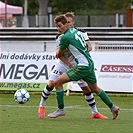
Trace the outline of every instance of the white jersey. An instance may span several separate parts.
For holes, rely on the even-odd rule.
[[[61,36],[64,34],[58,34],[56,39],[57,47],[58,48],[59,47]],[[67,60],[69,60],[69,57],[72,55],[70,51],[66,51],[68,52],[64,52],[64,55]],[[65,65],[67,65],[63,62],[62,62],[58,57],[57,62]]]
[[[55,66],[51,72],[49,79],[50,80],[54,80],[61,75],[66,72],[66,71],[70,69],[66,64],[59,59],[56,61],[56,62]],[[57,48],[59,46],[61,37],[63,35],[59,34],[58,34],[56,38]],[[83,33],[83,37],[84,37],[86,41],[90,39],[89,38],[86,32],[84,32],[81,30],[79,30]],[[66,59],[70,59],[68,58],[72,55],[70,51],[65,52],[64,54],[66,58]],[[79,82],[81,81],[77,82],[80,87],[87,86],[87,83],[85,82]],[[77,65],[74,59],[72,60],[71,61],[70,63],[74,66]]]

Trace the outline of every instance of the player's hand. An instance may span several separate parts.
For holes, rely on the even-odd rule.
[[[74,59],[73,55],[71,55],[68,60],[70,62]]]
[[[67,66],[69,66],[69,68],[73,68],[73,65],[71,63]]]

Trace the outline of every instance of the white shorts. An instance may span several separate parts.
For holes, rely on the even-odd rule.
[[[67,65],[61,62],[57,62],[55,66],[51,72],[49,79],[50,80],[54,80],[58,77],[64,73],[68,70],[70,69]],[[75,82],[73,83],[77,83],[80,87],[88,86],[89,85],[85,82],[76,81],[78,82],[73,81]],[[72,59],[71,63],[74,67],[76,64],[77,63],[73,60]]]

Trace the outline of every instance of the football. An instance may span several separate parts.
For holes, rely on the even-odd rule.
[[[29,101],[30,97],[30,95],[28,91],[24,89],[20,89],[16,91],[14,95],[14,98],[17,103],[22,104],[23,104]]]

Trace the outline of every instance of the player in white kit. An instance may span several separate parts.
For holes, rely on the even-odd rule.
[[[69,69],[76,65],[76,63],[73,57],[70,52],[66,50],[65,52],[64,50],[64,56],[61,57],[61,59],[58,59],[50,75],[48,84],[44,89],[42,93],[40,104],[39,103],[38,115],[40,119],[44,119],[45,115],[45,109],[46,101],[54,87],[54,81],[57,77],[61,75]],[[77,82],[81,89],[82,89],[85,96],[85,99],[90,107],[91,107],[92,114],[92,118],[107,119],[108,119],[107,117],[98,112],[98,110],[97,110],[94,97],[89,88],[87,83],[83,81],[79,81]],[[48,117],[53,118],[55,118],[59,116],[63,116],[67,113],[66,112],[64,108],[64,99],[60,98],[59,94],[58,96],[58,91],[56,91],[56,95],[58,104],[58,108],[55,112],[48,114]],[[74,16],[73,12],[69,12],[65,14],[65,16],[67,19],[69,27],[74,27]],[[88,51],[91,51],[92,49],[87,33],[82,30],[78,30],[82,32],[83,36],[88,44]],[[60,43],[60,39],[62,35],[60,34],[59,33],[56,37],[56,41],[58,45]],[[64,89],[62,93],[63,95],[64,93]]]

